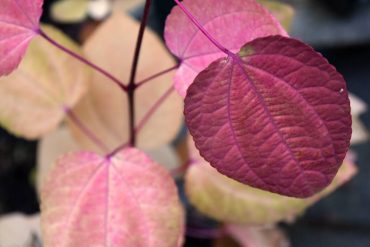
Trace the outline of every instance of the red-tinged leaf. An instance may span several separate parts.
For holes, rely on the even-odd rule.
[[[0,72],[0,76],[6,75],[12,72],[19,64],[25,53],[29,43],[33,37],[37,34],[39,27],[39,21],[42,11],[43,0],[0,0]]]
[[[288,35],[275,18],[264,8],[254,0],[186,0],[182,2],[212,36],[228,49],[237,52],[244,44],[257,38],[275,34]],[[179,7],[174,7],[166,22],[165,33],[165,39],[168,47],[174,55],[181,59],[181,65],[176,74],[174,80],[177,91],[185,98],[187,89],[199,72],[200,72],[216,59],[224,56],[204,35],[189,19],[182,11]]]
[[[152,247],[172,247],[181,246],[182,242],[184,219],[183,210],[179,201],[176,187],[169,173],[159,165],[150,160],[147,156],[137,149],[130,148],[122,151],[109,159],[90,152],[79,152],[66,155],[60,158],[56,163],[42,189],[41,202],[41,212],[42,230],[45,247],[79,247],[83,242],[83,246]]]
[[[349,101],[345,82],[342,77],[322,56],[300,41],[280,36],[272,36],[255,40],[245,45],[237,55],[217,60],[198,76],[190,87],[185,102],[185,116],[188,127],[202,156],[221,173],[250,186],[294,197],[308,197],[323,189],[331,182],[343,160],[348,148],[351,135],[351,121]]]

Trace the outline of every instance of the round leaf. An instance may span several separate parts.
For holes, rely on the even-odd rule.
[[[257,39],[245,45],[238,54],[215,61],[205,70],[201,72],[190,87],[185,102],[185,116],[187,125],[202,156],[221,173],[248,185],[284,195],[298,197],[308,197],[320,191],[331,183],[341,164],[348,149],[351,135],[351,121],[349,100],[344,78],[322,56],[300,41],[280,36],[271,36]]]
[[[42,231],[45,247],[79,247],[82,243],[86,246],[155,247],[176,247],[182,244],[184,220],[183,210],[178,198],[177,189],[172,178],[166,170],[152,161],[139,150],[130,148],[124,150],[109,159],[90,152],[80,152],[68,154],[58,159],[43,186],[41,198],[41,217]]]

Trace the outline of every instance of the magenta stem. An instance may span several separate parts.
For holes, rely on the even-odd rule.
[[[120,151],[125,148],[129,146],[129,144],[130,143],[126,142],[122,144],[109,153],[104,156],[108,159],[109,159],[119,152]]]
[[[91,131],[86,127],[73,111],[68,107],[64,107],[63,109],[65,113],[69,118],[85,135],[98,147],[102,150],[106,152],[109,150],[107,146]]]
[[[144,116],[140,122],[135,129],[136,136],[138,134],[140,130],[141,130],[151,117],[158,109],[161,105],[171,94],[174,90],[173,86],[172,86],[167,90],[165,92],[155,103],[148,111]],[[154,131],[156,130],[151,130]]]
[[[174,0],[176,3],[181,9],[188,17],[198,28],[218,49],[227,55],[229,55],[233,54],[233,53],[219,43],[199,22],[184,5],[178,0]]]
[[[51,44],[69,55],[75,58],[81,62],[92,68],[96,71],[102,74],[108,78],[112,81],[124,91],[126,92],[128,90],[126,86],[123,83],[123,82],[118,79],[108,72],[102,68],[87,60],[83,57],[69,49],[54,40],[44,32],[40,29],[39,29],[38,33],[46,40]]]
[[[178,68],[179,66],[180,65],[176,65],[172,67],[157,73],[139,82],[137,82],[136,87],[138,88],[143,85],[152,80],[163,75],[172,71]]]
[[[143,39],[146,25],[148,20],[151,3],[151,0],[146,0],[143,14],[138,35],[137,41],[131,68],[130,78],[127,89],[128,97],[129,119],[129,129],[130,137],[129,142],[130,146],[135,146],[136,142],[135,123],[135,90],[137,87],[135,83],[139,58]]]
[[[157,101],[148,111],[135,129],[135,134],[137,135],[138,133],[147,122],[150,118],[165,100],[173,91],[174,90],[172,86],[171,88],[166,91]],[[106,155],[107,158],[109,158],[113,156],[120,151],[126,147],[130,145],[130,143],[129,142],[125,142],[116,148],[111,152]]]

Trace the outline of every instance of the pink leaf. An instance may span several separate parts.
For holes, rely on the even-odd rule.
[[[280,36],[271,36],[254,40],[244,46],[238,54],[217,60],[199,74],[189,89],[185,102],[185,118],[196,145],[203,157],[220,172],[238,181],[254,187],[294,197],[308,197],[323,189],[331,182],[343,160],[348,148],[351,135],[351,121],[349,101],[345,82],[342,77],[322,56],[300,41]]]
[[[276,226],[258,227],[248,225],[228,224],[225,227],[225,231],[239,243],[241,247],[251,247],[249,246],[258,247],[282,247],[291,246],[287,238],[283,232]]]
[[[0,0],[0,67],[0,76],[6,75],[12,72],[19,64],[25,53],[29,43],[33,37],[37,34],[39,27],[39,21],[42,11],[43,0]]]
[[[185,0],[183,3],[211,35],[225,47],[230,50],[237,52],[244,44],[257,38],[275,34],[288,35],[275,18],[264,8],[254,0]],[[216,59],[224,56],[198,29],[181,10],[179,7],[175,7],[167,18],[165,30],[165,39],[168,47],[174,55],[181,59],[181,65],[176,74],[174,80],[177,91],[185,98],[187,89],[199,72],[200,72]]]
[[[72,247],[86,246],[155,247],[173,247],[180,246],[182,242],[184,219],[183,211],[178,198],[176,186],[167,171],[159,165],[155,163],[139,150],[130,148],[122,151],[110,159],[101,157],[96,154],[88,152],[71,153],[60,158],[55,165],[43,187],[42,194],[42,214],[41,218],[44,241],[45,246]]]

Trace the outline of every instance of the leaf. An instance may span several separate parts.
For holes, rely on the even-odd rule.
[[[23,0],[21,4],[18,0],[1,0],[0,3],[1,7],[0,12],[0,76],[7,75],[17,68],[25,53],[32,38],[38,34],[39,25],[39,21],[42,11],[43,0]]]
[[[353,94],[349,94],[350,104],[351,104],[352,124],[352,129],[353,131],[351,139],[351,144],[357,144],[365,142],[369,139],[369,135],[370,136],[368,131],[360,119],[360,115],[361,115],[367,112],[367,106],[365,102],[360,99],[360,98]]]
[[[288,35],[270,13],[254,0],[220,0],[216,1],[212,0],[185,0],[183,3],[211,35],[224,46],[230,50],[236,52],[246,43],[256,38],[275,34]],[[187,89],[199,72],[206,68],[210,63],[219,58],[224,56],[197,28],[182,11],[179,7],[174,7],[166,22],[165,31],[165,38],[167,46],[173,54],[177,56],[181,61],[181,65],[177,71],[174,79],[175,87],[181,96],[185,97]]]
[[[45,247],[53,246],[64,247],[84,246],[157,247],[170,247],[181,246],[183,236],[184,213],[177,194],[177,189],[172,179],[167,171],[159,165],[153,162],[137,149],[130,148],[124,150],[109,159],[90,152],[81,152],[73,153],[63,156],[56,162],[43,187],[41,201],[41,215],[42,231]]]
[[[284,29],[290,31],[294,16],[294,9],[289,5],[288,4],[273,0],[258,0],[259,3],[269,10],[274,17],[279,21],[284,28]]]
[[[188,127],[202,156],[221,173],[251,186],[288,196],[299,197],[309,197],[329,185],[340,167],[348,149],[351,135],[351,121],[349,100],[344,78],[322,56],[300,41],[280,36],[272,36],[257,39],[245,45],[238,54],[217,60],[205,70],[201,72],[189,88],[185,101],[185,119]]]
[[[0,79],[0,124],[9,131],[16,135],[24,137],[28,139],[36,139],[47,133],[56,127],[65,116],[64,110],[64,106],[73,107],[85,92],[89,78],[89,73],[85,66],[78,61],[49,44],[41,36],[37,36],[32,42],[18,70],[7,77]],[[42,29],[60,43],[78,53],[80,53],[79,47],[66,36],[56,29],[45,25]]]
[[[227,224],[225,227],[225,232],[230,236],[237,240],[241,247],[285,247],[290,246],[289,242],[287,238],[281,230],[277,227],[253,227],[245,225]],[[216,247],[227,247],[227,245],[221,245],[221,244]]]
[[[113,149],[128,140],[129,135],[127,97],[119,88],[106,78],[94,72],[89,92],[74,110],[78,116],[100,139],[104,140],[108,147]],[[97,30],[84,46],[84,51],[89,59],[125,82],[129,80],[129,75],[139,24],[129,17],[119,13],[115,13]],[[145,149],[158,147],[168,143],[178,132],[182,123],[183,102],[174,92],[161,106],[138,134],[138,146]],[[174,61],[165,49],[156,35],[148,29],[145,34],[139,63],[137,79],[138,81],[153,75],[162,70],[167,69],[174,65]],[[139,88],[135,94],[136,104],[136,123],[140,122],[144,116],[152,106],[164,93],[171,85],[171,72]],[[93,149],[92,144],[81,131],[71,125],[74,137],[86,148]],[[156,58],[161,58],[159,63]]]
[[[87,13],[89,2],[89,0],[59,0],[52,5],[51,10],[51,15],[52,17],[55,21],[68,23],[79,22],[83,20],[87,17]]]
[[[300,215],[310,206],[324,197],[331,193],[337,188],[351,179],[357,172],[357,168],[350,161],[345,161],[331,184],[323,191],[311,197],[304,199],[293,198],[279,195],[251,187],[238,182],[219,173],[200,157],[193,146],[192,156],[197,162],[192,165],[185,176],[185,183],[186,193],[191,203],[202,213],[212,218],[228,223],[233,223],[253,225],[267,225],[285,221],[290,222]]]

